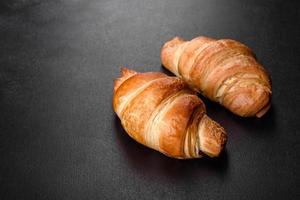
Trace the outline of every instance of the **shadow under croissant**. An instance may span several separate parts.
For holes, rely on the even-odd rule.
[[[217,158],[212,158],[206,157],[198,159],[194,159],[182,160],[171,158],[164,155],[157,151],[153,150],[138,143],[128,136],[124,129],[122,128],[121,123],[117,116],[115,116],[114,125],[116,137],[117,142],[120,148],[120,153],[123,153],[124,159],[132,170],[142,172],[140,173],[146,172],[145,173],[159,178],[161,177],[174,180],[180,181],[190,177],[190,178],[200,176],[198,177],[211,176],[217,176],[221,178],[225,177],[228,167],[228,155],[226,150]]]
[[[260,118],[254,117],[241,117],[232,113],[228,110],[220,105],[214,102],[212,102],[202,97],[199,97],[205,102],[207,109],[207,114],[222,125],[228,133],[229,139],[234,135],[241,135],[246,134],[251,137],[258,138],[268,138],[273,137],[277,126],[276,108],[273,103],[270,108],[266,114]]]
[[[169,76],[175,76],[173,73],[168,70],[162,65],[161,64],[160,72],[164,73]]]
[[[232,115],[230,116],[232,120],[233,120],[241,125],[245,130],[250,131],[252,132],[250,133],[256,135],[264,137],[271,136],[272,136],[276,127],[276,109],[273,104],[271,107],[265,115],[260,118],[243,118],[238,116]],[[260,134],[258,135],[258,133],[262,133]]]

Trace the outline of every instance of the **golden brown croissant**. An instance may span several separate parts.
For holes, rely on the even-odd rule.
[[[225,145],[227,138],[225,131],[219,124],[212,120],[206,115],[206,111],[204,103],[196,96],[194,91],[190,90],[181,78],[171,77],[159,72],[138,73],[123,67],[121,77],[115,80],[114,87],[113,107],[127,133],[134,139],[140,143],[146,146],[156,150],[168,156],[182,159],[202,157],[205,154],[212,157],[218,156]]]
[[[182,38],[176,37],[164,44],[161,51],[161,59],[164,66],[178,76],[183,78],[192,88],[210,99],[219,103],[234,113],[241,116],[255,116],[260,117],[266,113],[270,106],[271,92],[271,82],[266,72],[263,68],[257,61],[254,54],[250,48],[236,41],[229,39],[216,40],[211,38],[201,36],[185,42]]]

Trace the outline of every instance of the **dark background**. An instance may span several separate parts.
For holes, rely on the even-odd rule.
[[[299,88],[300,68],[300,5],[295,1],[232,1],[134,0],[130,1],[63,0],[48,1],[34,0],[10,0],[0,2],[0,199],[70,199],[74,200],[95,199],[299,199],[299,167],[300,117],[299,110],[300,92]],[[272,78],[273,84],[273,101],[271,110],[261,119],[250,118],[246,119],[235,116],[218,105],[204,99],[210,116],[224,126],[230,137],[225,151],[219,158],[182,161],[166,157],[135,142],[125,134],[111,106],[113,79],[118,77],[121,65],[140,71],[166,71],[160,65],[160,49],[162,44],[176,35],[189,39],[201,35],[219,38],[232,38],[240,41],[251,47]]]

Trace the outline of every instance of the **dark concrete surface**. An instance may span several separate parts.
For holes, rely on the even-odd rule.
[[[231,0],[227,1],[137,0],[56,0],[52,1],[30,0],[8,0],[0,2],[0,199],[70,199],[74,200],[95,199],[271,199],[300,199],[299,189],[300,95],[299,85],[300,59],[300,7],[298,1],[247,1]],[[201,35],[219,38],[230,38],[238,40],[251,47],[272,78],[273,84],[273,97],[271,110],[261,119],[245,119],[235,116],[218,105],[204,99],[210,116],[224,126],[228,133],[229,139],[225,152],[217,159],[203,159],[182,161],[168,158],[135,142],[125,134],[111,106],[113,80],[119,76],[119,67],[123,65],[138,71],[166,71],[160,66],[160,49],[162,44],[176,35],[189,39]]]

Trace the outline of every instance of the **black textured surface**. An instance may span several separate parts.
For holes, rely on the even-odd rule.
[[[228,1],[134,0],[130,1],[62,0],[49,1],[33,0],[7,0],[0,3],[0,194],[0,200],[13,199],[127,199],[299,199],[299,167],[300,91],[298,86],[300,69],[300,27],[300,7],[296,1]],[[229,135],[229,141],[225,152],[219,159],[204,159],[183,161],[168,158],[135,142],[125,134],[111,107],[113,79],[119,76],[119,66],[124,65],[139,71],[165,71],[160,64],[160,46],[175,35],[179,35],[189,39],[201,35],[205,35],[218,38],[232,38],[240,41],[253,48],[259,60],[271,75],[273,83],[273,104],[271,110],[261,119],[245,119],[235,116],[216,104],[205,100],[209,115],[225,127]]]

